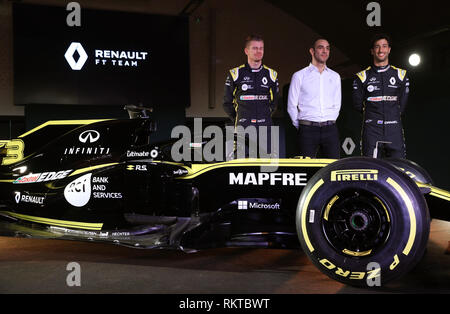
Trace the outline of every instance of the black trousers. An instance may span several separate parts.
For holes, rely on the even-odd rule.
[[[340,158],[340,145],[338,129],[336,124],[321,126],[315,126],[301,125],[300,123],[298,131],[298,141],[300,149],[300,156],[315,158],[320,148],[321,153],[320,157],[338,159]]]
[[[245,157],[251,157],[268,158],[270,153],[275,155],[273,156],[278,156],[280,152],[276,151],[272,151],[272,143],[271,139],[272,133],[272,127],[273,127],[271,118],[266,118],[264,122],[256,123],[252,123],[250,119],[247,119],[246,121],[238,123],[237,127],[241,127],[245,130],[247,127],[251,126],[255,127],[256,136],[252,136],[249,134],[241,133],[237,132],[237,138],[245,141]],[[279,148],[279,142],[277,147],[275,148]],[[260,128],[265,126],[265,129]]]
[[[362,155],[372,157],[379,158],[383,157],[388,158],[388,157],[395,158],[406,158],[406,152],[405,141],[403,131],[401,124],[387,125],[377,125],[366,123],[363,130],[362,137],[362,148],[361,146]],[[378,151],[377,156],[373,156],[374,150],[377,146],[377,141],[389,142],[391,143],[378,143]]]

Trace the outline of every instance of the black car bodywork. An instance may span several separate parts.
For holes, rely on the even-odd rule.
[[[362,281],[353,280],[364,258],[375,257],[386,259],[386,268],[392,268],[396,260],[408,266],[392,278],[397,277],[410,269],[422,256],[429,230],[429,209],[432,217],[449,220],[448,205],[450,194],[429,184],[427,175],[419,166],[407,161],[382,161],[369,158],[329,159],[236,159],[211,163],[174,162],[171,157],[172,142],[152,143],[151,135],[156,126],[150,119],[139,118],[127,120],[50,121],[14,139],[0,142],[0,152],[3,158],[0,170],[0,229],[2,235],[108,242],[138,248],[165,248],[180,249],[189,252],[210,247],[230,246],[274,247],[289,248],[302,247],[314,263],[331,277],[349,284],[362,285]],[[408,226],[400,228],[406,236],[403,254],[417,248],[417,254],[408,254],[412,261],[403,261],[400,255],[379,256],[392,239],[403,214],[396,218],[396,207],[404,207],[411,220]],[[380,182],[385,171],[393,182],[386,193],[381,191],[385,185],[372,189],[373,183]],[[407,204],[392,202],[396,189]],[[328,196],[319,196],[322,183],[325,192],[336,187]],[[317,247],[326,247],[326,257],[313,255],[321,251]],[[425,214],[411,212],[414,205]],[[312,209],[308,204],[315,202],[316,196],[319,203]],[[365,271],[361,279],[368,278],[373,274]],[[345,229],[352,229],[352,235],[346,233]],[[342,226],[339,220],[347,220]],[[346,264],[340,267],[339,260]],[[347,264],[350,259],[356,264]],[[308,228],[317,226],[317,230]]]

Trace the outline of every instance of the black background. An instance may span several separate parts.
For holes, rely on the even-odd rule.
[[[157,107],[167,106],[174,107],[189,107],[189,49],[188,20],[184,17],[92,10],[83,8],[81,26],[69,27],[66,22],[66,17],[71,12],[62,7],[56,7],[15,3],[13,7],[14,53],[14,103],[18,105],[41,104],[76,105],[109,105],[140,104]],[[123,67],[108,65],[95,65],[95,49],[108,50],[140,51],[148,52],[147,59],[138,61],[138,67]],[[88,59],[82,69],[77,71],[71,69],[64,56],[71,42],[80,42],[88,55]]]
[[[188,16],[165,16],[82,9],[82,27],[68,27],[66,23],[68,12],[62,7],[15,4],[14,6],[14,104],[25,105],[26,120],[24,127],[21,121],[6,120],[10,124],[0,124],[0,132],[10,138],[20,134],[17,128],[29,129],[49,120],[55,119],[128,117],[122,109],[124,104],[141,104],[154,107],[154,117],[158,124],[160,138],[168,138],[173,126],[191,122],[185,115],[184,108],[189,105],[189,53]],[[410,80],[410,95],[403,122],[407,153],[407,158],[419,164],[429,172],[436,186],[449,189],[450,185],[448,178],[450,171],[448,129],[450,112],[448,86],[450,74],[450,33],[448,29],[448,10],[443,10],[445,1],[431,1],[426,3],[405,1],[379,1],[382,7],[382,27],[367,27],[365,20],[368,13],[365,8],[369,1],[353,1],[344,2],[325,1],[320,19],[313,12],[315,4],[287,1],[268,1],[301,21],[327,38],[352,60],[335,67],[336,71],[350,63],[357,63],[360,71],[371,65],[372,59],[369,50],[369,40],[374,33],[386,32],[392,36],[393,42],[390,57],[391,64],[406,69]],[[341,143],[350,136],[356,146],[351,155],[360,156],[360,137],[362,118],[351,106],[351,92],[352,77],[342,76],[342,106],[338,121]],[[139,68],[102,68],[94,65],[93,49],[107,49],[149,51],[148,60]],[[279,107],[283,114],[274,121],[282,128],[280,141],[281,157],[292,157],[298,154],[295,131],[286,112],[287,102],[284,98]],[[71,70],[63,55],[72,41],[81,41],[90,57],[81,71]],[[418,52],[422,57],[422,64],[416,68],[408,65],[407,58],[411,52]],[[223,124],[227,119],[219,117],[213,121]],[[341,149],[341,158],[349,156]],[[282,88],[287,91],[288,85]]]

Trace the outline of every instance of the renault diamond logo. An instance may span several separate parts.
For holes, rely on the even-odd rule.
[[[76,42],[72,42],[64,55],[72,70],[81,70],[81,69],[85,63],[88,58],[88,57],[84,49],[80,43]],[[75,52],[77,52],[79,56],[78,60],[76,61],[75,62],[74,56]]]
[[[19,203],[21,195],[21,193],[19,192],[15,192],[15,199],[16,203]]]

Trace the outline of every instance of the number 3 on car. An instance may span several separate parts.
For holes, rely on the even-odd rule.
[[[24,144],[22,140],[18,139],[12,139],[14,140],[4,141],[0,141],[0,156],[4,157],[0,160],[2,160],[1,165],[9,165],[14,163],[23,159]]]

